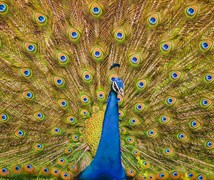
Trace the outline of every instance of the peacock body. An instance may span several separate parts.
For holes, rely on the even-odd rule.
[[[162,180],[166,179],[203,180],[210,180],[214,179],[214,69],[213,59],[214,55],[214,13],[214,0],[208,0],[109,0],[92,1],[88,0],[79,1],[71,0],[0,0],[0,177],[8,179],[87,179],[112,179]],[[125,96],[114,91],[114,82],[118,83],[119,87],[125,87]]]

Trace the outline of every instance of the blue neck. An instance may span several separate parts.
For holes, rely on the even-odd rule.
[[[125,173],[121,163],[120,141],[119,126],[119,115],[118,108],[117,95],[112,89],[111,91],[108,98],[107,106],[104,119],[101,137],[99,145],[94,159],[92,162],[81,175],[80,179],[104,179],[109,180],[111,179],[122,180],[126,179]]]

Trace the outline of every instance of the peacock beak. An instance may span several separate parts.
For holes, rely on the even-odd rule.
[[[124,97],[124,89],[120,88],[119,90],[119,94],[123,97]]]

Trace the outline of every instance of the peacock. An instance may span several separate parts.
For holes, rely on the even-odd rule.
[[[214,180],[214,175],[214,15],[214,0],[208,0],[66,0],[0,0],[0,179],[38,179],[93,180]]]

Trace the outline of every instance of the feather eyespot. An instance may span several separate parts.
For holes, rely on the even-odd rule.
[[[91,84],[90,83],[92,82],[93,78],[92,74],[88,71],[87,70],[83,71],[82,76],[82,78],[83,82]]]
[[[81,95],[80,99],[83,106],[84,105],[89,105],[91,101],[88,95]]]
[[[140,53],[132,53],[134,54],[130,54],[128,57],[128,62],[131,67],[135,68],[139,67],[139,66],[142,62],[142,57]]]
[[[208,149],[213,149],[214,147],[214,143],[212,141],[209,141],[205,142],[205,148]]]
[[[61,166],[63,166],[67,164],[67,160],[65,158],[61,157],[59,159],[58,157],[57,163]]]
[[[35,143],[33,147],[34,147],[34,149],[38,151],[42,151],[44,149],[44,145],[40,143]]]
[[[147,17],[147,22],[150,27],[154,27],[158,26],[160,19],[159,14],[155,13],[150,15]]]
[[[99,18],[103,13],[103,9],[101,4],[96,2],[92,4],[91,4],[90,8],[90,12],[92,15],[93,16],[96,18]]]
[[[169,175],[165,172],[159,172],[161,173],[157,174],[157,179],[164,180],[168,179]]]
[[[24,98],[28,100],[32,100],[34,97],[34,96],[33,92],[29,91],[25,91],[27,92],[23,92],[23,94]]]
[[[61,135],[62,134],[62,130],[58,127],[54,127],[51,131],[53,135]]]
[[[136,118],[132,118],[129,120],[129,124],[132,126],[138,125],[139,124],[139,120]]]
[[[59,64],[59,65],[64,67],[68,64],[70,60],[68,55],[66,53],[57,51],[57,55],[55,56],[57,56],[57,60]]]
[[[126,176],[133,177],[135,176],[137,172],[133,169],[127,169],[126,174],[128,175]]]
[[[28,42],[30,43],[26,43],[24,44],[26,51],[27,49],[27,52],[31,53],[35,53],[37,51],[37,47],[35,43],[32,43]]]
[[[80,114],[83,118],[87,118],[90,117],[90,114],[88,110],[84,109],[83,108],[80,112]]]
[[[200,101],[200,103],[201,107],[206,108],[208,108],[212,103],[212,101],[207,98],[202,98]]]
[[[134,112],[139,113],[140,113],[145,109],[145,105],[142,103],[136,103],[134,106]]]
[[[5,176],[9,175],[9,170],[6,168],[4,167],[0,169],[0,174],[1,176]]]
[[[97,62],[101,62],[105,57],[105,53],[103,49],[99,46],[95,46],[91,51],[91,57]]]
[[[67,154],[71,154],[72,153],[72,149],[69,147],[68,146],[65,150],[66,155]]]
[[[60,99],[59,98],[58,103],[61,109],[66,110],[69,106],[68,101],[65,99]]]
[[[62,179],[65,180],[70,180],[71,179],[71,175],[70,174],[66,172],[62,172],[61,175]]]
[[[146,132],[147,136],[153,138],[157,136],[157,131],[155,129],[151,129]]]
[[[190,121],[189,125],[190,129],[194,130],[194,131],[199,129],[201,125],[200,124],[197,120],[194,120]]]
[[[35,13],[34,16],[36,23],[41,26],[42,25],[48,24],[47,23],[47,18],[44,14],[40,13]]]
[[[3,123],[4,123],[8,122],[9,118],[9,116],[5,113],[1,114],[0,115],[2,124]]]
[[[45,115],[41,112],[36,112],[34,115],[35,119],[39,121],[43,121],[45,119]]]
[[[167,115],[162,115],[161,117],[160,115],[159,122],[160,123],[164,125],[167,124],[171,121],[170,117],[166,116]]]
[[[177,71],[172,71],[170,74],[170,78],[173,80],[178,80],[180,78],[181,72]]]
[[[176,98],[170,96],[165,99],[165,103],[169,106],[173,106],[176,102]]]
[[[30,78],[32,76],[32,72],[31,69],[27,68],[22,68],[24,69],[20,69],[21,75],[25,78]]]
[[[207,73],[204,78],[206,82],[210,83],[213,82],[214,76],[214,74],[208,73]]]
[[[77,43],[79,40],[81,36],[81,35],[80,31],[75,28],[70,28],[68,31],[69,38],[73,43]]]
[[[126,140],[129,144],[133,144],[135,141],[134,137],[129,136],[129,137],[126,138]]]
[[[142,79],[141,79],[137,81],[136,86],[136,90],[139,92],[143,92],[147,85],[147,84],[146,80]]]
[[[14,174],[21,174],[22,170],[21,166],[20,165],[16,165],[12,167],[12,170]]]
[[[115,37],[116,42],[120,44],[125,42],[127,34],[126,30],[123,28],[119,28],[113,31],[115,32],[113,33],[114,35],[114,39]]]
[[[198,180],[206,180],[206,178],[203,174],[199,174],[197,177]]]
[[[34,173],[35,168],[34,167],[32,164],[27,164],[24,166],[24,170],[29,173],[31,174]]]
[[[7,13],[8,11],[8,5],[6,3],[2,2],[0,2],[0,14],[2,14],[2,15]]]
[[[169,54],[167,53],[171,52],[172,48],[172,42],[168,41],[166,41],[162,43],[161,42],[160,49],[161,50],[163,54]]]
[[[65,82],[64,78],[57,76],[56,75],[53,79],[53,81],[56,87],[63,88],[65,86]]]
[[[164,150],[163,148],[163,154],[167,156],[169,156],[173,154],[174,153],[173,149],[169,148],[165,148]]]
[[[60,176],[61,172],[59,169],[54,167],[53,169],[52,167],[51,173],[53,176],[58,177]]]
[[[203,40],[199,43],[199,47],[201,51],[205,53],[205,52],[209,51],[212,47],[213,46],[213,42],[209,39],[205,39]]]
[[[196,5],[190,5],[185,8],[185,13],[187,17],[191,19],[192,18],[193,18],[197,15],[198,11],[198,6]]]
[[[73,172],[78,172],[78,168],[76,164],[71,163],[68,165],[68,169]]]
[[[188,136],[184,133],[182,132],[177,134],[177,139],[180,141],[184,142],[188,140]]]
[[[24,133],[26,132],[20,129],[15,132],[15,136],[19,138],[24,138],[26,133]]]
[[[98,101],[102,102],[105,101],[106,97],[106,95],[104,91],[103,90],[99,90],[96,92]]]
[[[67,118],[67,122],[70,124],[75,124],[76,122],[76,118],[73,116],[68,116]]]
[[[173,180],[180,179],[181,177],[181,173],[177,171],[172,171],[170,174],[170,178]]]
[[[42,167],[41,170],[42,174],[48,176],[46,175],[50,175],[50,171],[48,167]]]

